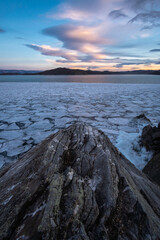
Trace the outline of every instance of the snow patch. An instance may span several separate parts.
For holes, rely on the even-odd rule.
[[[121,131],[117,139],[117,141],[116,146],[123,155],[135,165],[138,169],[142,170],[147,163],[151,158],[152,156],[152,152],[148,152],[145,148],[140,146],[138,141],[139,139],[139,134],[137,133],[129,133]]]

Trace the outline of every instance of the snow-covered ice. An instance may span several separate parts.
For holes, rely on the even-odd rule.
[[[151,122],[152,125],[156,125],[160,119],[160,84],[134,84],[88,83],[36,82],[25,82],[21,83],[11,82],[0,82],[0,167],[6,162],[16,159],[18,155],[25,152],[34,145],[40,142],[46,137],[57,130],[68,126],[76,121],[82,121],[98,128],[106,133],[112,141],[124,155],[140,169],[145,165],[150,156],[144,149],[139,149],[138,144],[138,137],[141,133],[143,127]],[[143,113],[149,120],[135,117]]]

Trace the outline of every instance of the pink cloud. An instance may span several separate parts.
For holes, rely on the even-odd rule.
[[[64,58],[65,59],[71,61],[77,60],[78,56],[77,52],[75,51],[69,51],[59,48],[53,48],[47,45],[42,45],[30,44],[25,45],[31,48],[40,52],[41,52],[42,55],[52,56]]]

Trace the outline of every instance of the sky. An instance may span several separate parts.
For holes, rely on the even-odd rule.
[[[97,70],[123,71],[130,70],[160,70],[160,0],[60,0],[0,0],[0,69],[38,70],[45,70],[60,67]]]

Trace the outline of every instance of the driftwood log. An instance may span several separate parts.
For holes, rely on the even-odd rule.
[[[142,173],[138,170],[113,146],[109,140],[102,132],[83,124],[75,124],[50,136],[40,144],[31,150],[18,160],[2,169],[0,173],[0,239],[35,240],[41,239],[48,240],[110,240],[114,239],[123,240],[156,240],[160,239],[160,190],[159,186],[154,184]]]

